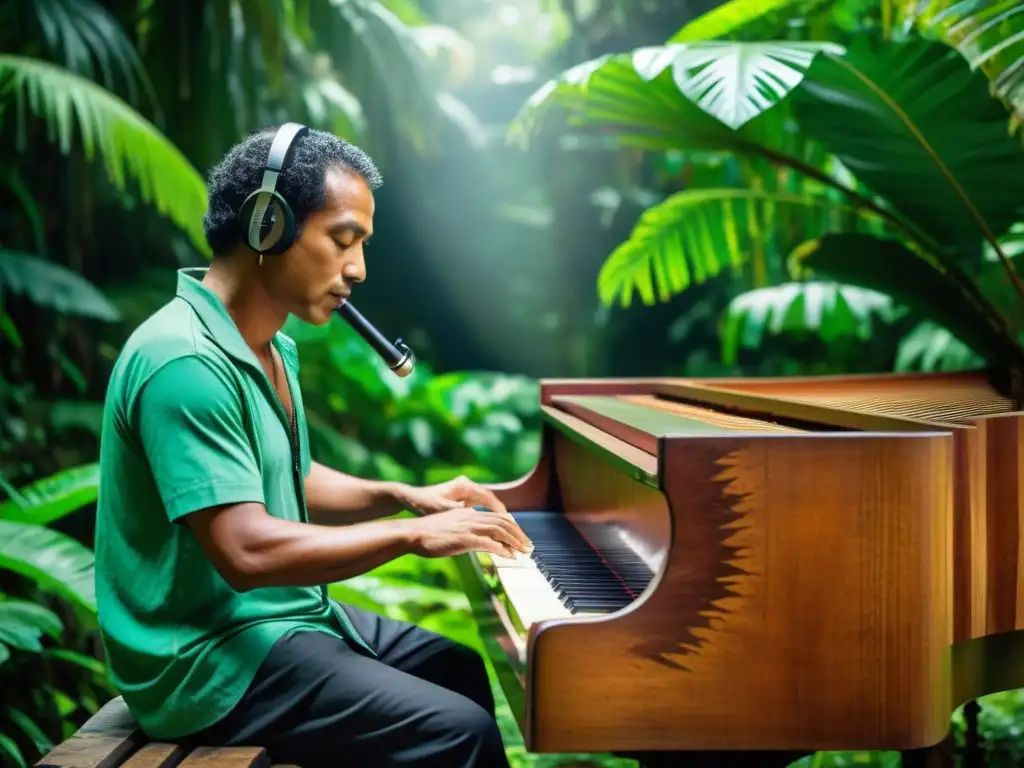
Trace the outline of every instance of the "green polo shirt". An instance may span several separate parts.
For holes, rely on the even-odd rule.
[[[143,323],[129,338],[112,371],[104,409],[95,549],[96,588],[100,628],[112,677],[137,722],[152,739],[170,739],[198,731],[225,716],[244,694],[271,646],[288,632],[314,630],[344,637],[366,649],[341,609],[328,598],[326,586],[261,588],[239,594],[221,577],[184,521],[188,514],[214,505],[245,502],[262,503],[269,514],[286,520],[307,522],[304,481],[311,465],[303,406],[298,383],[298,362],[294,342],[279,332],[273,342],[282,357],[296,415],[293,426],[257,359],[245,343],[220,299],[200,282],[206,270],[180,270],[176,296]]]

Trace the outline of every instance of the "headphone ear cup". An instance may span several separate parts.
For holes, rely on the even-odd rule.
[[[239,211],[238,218],[241,236],[244,242],[260,253],[279,254],[286,250],[294,243],[296,231],[294,215],[289,205],[277,192],[257,191],[246,198]],[[256,228],[251,227],[253,214],[259,204],[263,204],[266,200],[260,225]]]

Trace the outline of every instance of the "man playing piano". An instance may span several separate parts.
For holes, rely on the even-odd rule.
[[[252,135],[231,150],[211,173],[205,231],[214,256],[208,270],[181,270],[176,295],[132,334],[114,367],[105,405],[96,542],[96,582],[100,625],[112,676],[138,724],[153,739],[200,744],[266,746],[273,761],[305,766],[507,766],[485,667],[476,653],[425,630],[330,601],[325,587],[409,553],[438,558],[477,550],[507,556],[531,550],[528,539],[492,492],[464,479],[426,487],[359,480],[311,461],[293,343],[279,332],[289,313],[313,324],[326,324],[341,300],[366,276],[363,248],[372,233],[377,169],[365,153],[331,135],[290,125]],[[419,513],[415,518],[380,520],[404,509]]]

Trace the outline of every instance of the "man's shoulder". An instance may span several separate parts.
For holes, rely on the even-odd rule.
[[[225,362],[216,345],[211,342],[200,319],[189,303],[176,297],[156,311],[140,324],[126,340],[112,372],[110,384],[129,399],[156,373],[169,368],[169,364],[181,360],[189,360],[189,364],[180,364],[170,368],[187,377],[190,371],[202,366],[225,367]]]

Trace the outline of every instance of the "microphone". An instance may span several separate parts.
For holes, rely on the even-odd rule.
[[[415,355],[399,337],[393,345],[346,299],[334,311],[340,316],[358,333],[362,336],[384,361],[393,372],[400,377],[407,377],[415,368]]]

